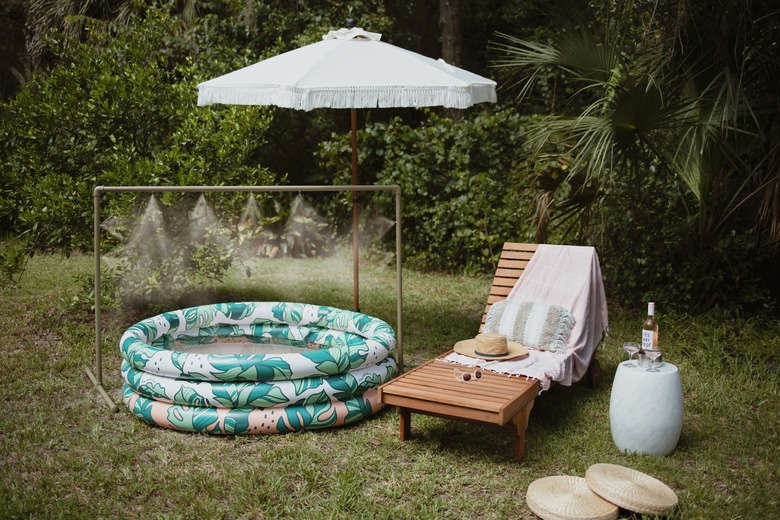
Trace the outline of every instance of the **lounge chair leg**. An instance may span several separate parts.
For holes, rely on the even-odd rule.
[[[592,389],[596,389],[599,386],[601,377],[601,370],[599,361],[595,357],[595,352],[588,367],[587,372],[587,380],[589,385]]]
[[[516,437],[514,455],[516,462],[522,462],[524,457],[525,445],[525,433],[528,426],[531,410],[535,401],[531,401],[512,419],[515,427]]]
[[[405,441],[410,438],[411,420],[411,411],[407,408],[399,407],[398,410],[400,418],[400,440]]]

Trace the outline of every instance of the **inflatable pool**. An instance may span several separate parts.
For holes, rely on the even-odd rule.
[[[120,339],[124,403],[135,416],[151,424],[186,431],[228,434],[280,433],[348,424],[372,415],[382,407],[377,398],[377,387],[392,378],[396,371],[396,363],[391,355],[395,345],[394,331],[385,321],[358,312],[299,303],[269,302],[250,302],[209,305],[168,312],[144,320],[130,327]]]

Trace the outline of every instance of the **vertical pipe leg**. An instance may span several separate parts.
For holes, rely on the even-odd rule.
[[[101,266],[100,243],[100,199],[102,191],[100,187],[96,187],[93,193],[93,229],[94,265],[94,274],[95,338],[95,375],[86,367],[85,372],[101,396],[112,411],[117,412],[118,408],[104,389],[102,385],[102,328],[101,305]]]
[[[94,277],[95,339],[95,375],[98,385],[102,385],[102,336],[101,313],[101,276],[100,231],[100,199],[101,193],[99,187],[94,189],[93,198],[93,223]]]
[[[403,317],[402,276],[402,221],[401,190],[399,186],[396,195],[396,206],[395,208],[396,220],[395,224],[396,228],[396,267],[397,293],[396,297],[397,311],[397,360],[399,373],[403,373],[404,367],[403,338]]]
[[[352,196],[353,200],[353,285],[354,289],[353,302],[353,307],[355,311],[360,311],[359,300],[359,242],[358,238],[359,214],[357,192],[353,192]],[[355,109],[351,109],[351,131],[352,153],[352,185],[358,185],[358,164],[357,141],[357,114]]]

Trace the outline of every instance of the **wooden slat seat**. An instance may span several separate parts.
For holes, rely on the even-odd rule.
[[[458,420],[512,427],[516,436],[514,456],[519,463],[524,457],[525,433],[534,399],[540,390],[540,382],[523,378],[510,378],[486,371],[481,379],[463,382],[456,379],[453,364],[441,360],[448,352],[400,376],[379,388],[379,400],[385,404],[398,406],[400,418],[400,437],[403,442],[410,437],[411,425],[411,412]]]

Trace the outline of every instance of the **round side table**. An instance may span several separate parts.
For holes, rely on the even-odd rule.
[[[668,362],[663,362],[658,366],[659,372],[647,372],[646,367],[628,368],[625,361],[618,366],[612,387],[610,403],[610,422],[612,437],[617,447],[622,451],[663,456],[673,451],[679,439],[682,427],[683,413],[682,387],[678,367]]]

